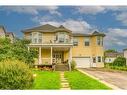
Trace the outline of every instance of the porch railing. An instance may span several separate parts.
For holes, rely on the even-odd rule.
[[[64,39],[64,41],[62,41],[54,39],[54,37],[52,37],[48,40],[44,39],[47,38],[45,37],[42,39],[36,39],[39,40],[35,42],[31,42],[31,44],[72,44],[73,43],[73,39],[72,38],[68,39]],[[31,39],[32,41],[34,40],[32,39]]]

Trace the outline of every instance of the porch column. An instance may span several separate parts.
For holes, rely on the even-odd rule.
[[[72,47],[70,47],[69,52],[69,69],[71,72],[71,67],[72,55]]]
[[[50,56],[51,60],[51,65],[52,63],[52,46],[51,49],[51,58]]]
[[[41,51],[41,47],[39,47],[39,64],[42,64],[42,60]]]

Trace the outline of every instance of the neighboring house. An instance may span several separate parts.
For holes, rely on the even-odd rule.
[[[96,67],[102,67],[104,66],[103,57],[104,59],[103,41],[103,37],[106,35],[102,33],[100,33],[96,31],[91,34],[88,34],[74,33],[70,30],[61,25],[60,27],[56,27],[48,24],[40,26],[29,29],[28,29],[21,31],[24,33],[24,37],[31,40],[31,44],[28,45],[28,49],[33,48],[39,49],[37,50],[39,51],[38,58],[38,62],[37,59],[35,65],[51,64],[55,63],[53,64],[69,63],[69,67],[71,66],[70,62],[73,60],[75,60],[77,64],[77,68],[81,68]]]
[[[13,44],[13,42],[15,37],[13,32],[6,32],[6,31],[4,27],[5,26],[0,26],[0,37],[6,38],[4,37],[6,37],[10,39]]]
[[[3,37],[3,39],[6,35],[6,31],[4,27],[2,26],[0,26],[0,37]]]
[[[7,32],[6,34],[7,35],[5,36],[11,40],[11,44],[12,42],[13,44],[15,37],[13,32]]]
[[[115,52],[109,52],[105,53],[105,63],[111,63],[118,57],[123,56],[123,53]]]
[[[123,49],[124,55],[124,56],[126,59],[126,66],[127,64],[127,49]]]

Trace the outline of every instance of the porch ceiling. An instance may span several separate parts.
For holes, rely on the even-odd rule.
[[[62,47],[64,46],[60,47],[61,46],[57,47],[52,46],[52,49],[54,51],[67,51],[71,48],[69,47]],[[51,49],[51,47],[42,47],[40,48],[49,50]],[[40,47],[35,47],[33,46],[31,47],[30,45],[30,48],[38,48]]]

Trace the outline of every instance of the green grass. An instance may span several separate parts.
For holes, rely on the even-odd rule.
[[[70,72],[65,72],[65,77],[67,78],[70,85],[71,89],[92,89],[90,90],[95,89],[103,89],[101,90],[106,89],[112,89],[110,88],[96,80],[91,78],[88,76],[79,72],[80,71],[72,71]]]
[[[60,87],[60,79],[59,72],[45,71],[33,71],[35,75],[36,73],[37,75],[35,79],[34,82],[32,89],[59,89]]]

